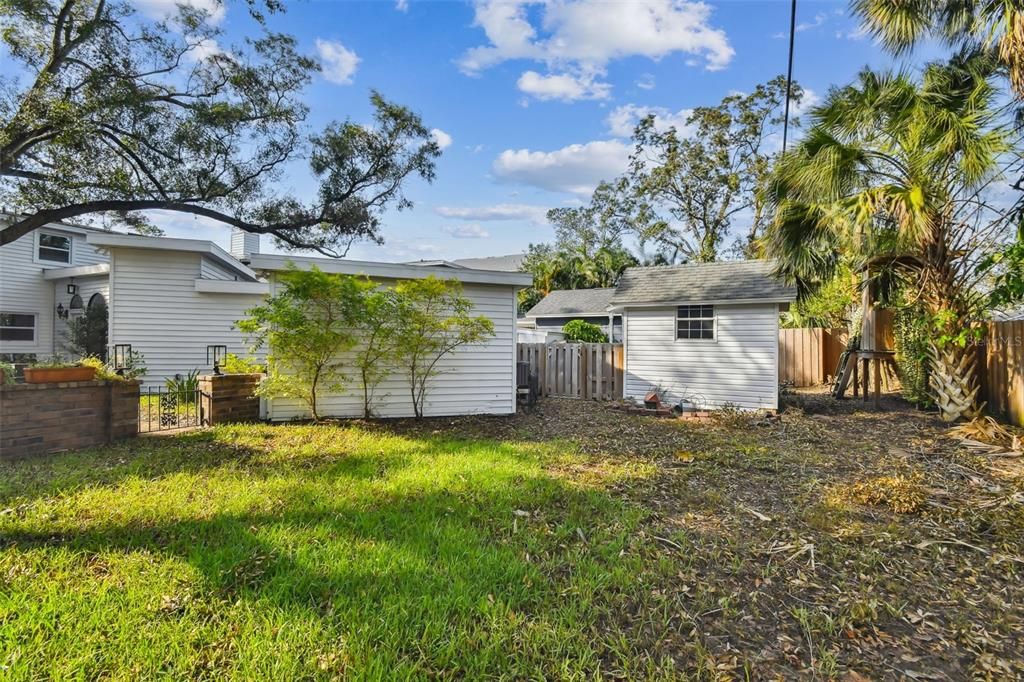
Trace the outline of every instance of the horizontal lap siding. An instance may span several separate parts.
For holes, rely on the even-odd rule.
[[[509,414],[515,411],[515,326],[515,299],[513,287],[507,286],[465,284],[463,291],[474,303],[473,314],[485,315],[494,322],[495,336],[486,343],[463,347],[438,362],[441,374],[429,381],[424,408],[425,416],[446,416],[466,414]],[[403,417],[414,416],[408,382],[401,375],[394,375],[382,382],[376,389],[373,405],[375,415],[383,417]],[[349,390],[341,394],[321,397],[318,408],[323,416],[346,417],[363,416],[362,390],[357,381],[351,381]],[[308,412],[301,403],[292,400],[274,399],[271,404],[271,419],[288,420],[308,417]]]
[[[200,270],[202,279],[229,281],[237,279],[234,272],[216,262],[211,258],[204,256],[201,260]]]
[[[717,325],[716,340],[675,340],[676,308],[636,309],[628,311],[626,323],[626,396],[641,399],[652,388],[659,387],[672,403],[688,396],[715,408],[730,403],[749,409],[777,409],[778,333],[778,312],[776,305],[716,305]]]
[[[30,233],[0,248],[0,312],[36,314],[36,333],[34,342],[6,341],[0,342],[0,353],[33,353],[39,356],[48,356],[60,349],[62,339],[55,331],[55,282],[42,279],[44,270],[62,267],[83,266],[107,262],[106,256],[87,243],[84,235],[46,228],[47,232],[60,232],[72,238],[72,262],[68,264],[54,264],[37,262],[35,258],[36,234]],[[62,300],[66,308],[69,300]],[[61,294],[67,290],[62,285]]]
[[[117,249],[112,270],[110,344],[132,344],[132,349],[143,354],[147,369],[144,385],[159,386],[168,378],[197,369],[207,372],[213,368],[207,363],[207,345],[226,345],[229,352],[245,357],[248,352],[245,336],[233,327],[234,322],[244,317],[246,310],[262,302],[263,296],[256,294],[216,294],[195,292],[195,280],[201,275],[201,254],[182,252]]]

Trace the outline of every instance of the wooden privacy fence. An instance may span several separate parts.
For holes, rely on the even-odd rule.
[[[835,374],[836,368],[847,341],[848,332],[844,329],[804,328],[779,329],[779,383],[791,383],[798,387],[821,385],[831,376]]]
[[[983,352],[979,354],[981,370],[981,398],[987,402],[987,410],[994,415],[1015,424],[1024,426],[1024,321],[989,322],[987,336],[985,340]]]
[[[623,397],[624,376],[623,371],[623,344],[601,343],[519,343],[517,347],[517,361],[529,363],[531,372],[536,372],[539,380],[540,396],[559,396],[598,400],[613,400]]]

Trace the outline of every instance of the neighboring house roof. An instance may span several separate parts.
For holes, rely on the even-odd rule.
[[[993,311],[992,318],[995,321],[1024,321],[1024,306],[1016,309],[1000,311]]]
[[[664,303],[701,303],[750,301],[783,302],[795,300],[796,290],[771,275],[775,262],[766,260],[746,261],[729,261],[668,266],[634,267],[625,270],[611,299],[611,305],[618,307]]]
[[[515,272],[521,272],[525,254],[520,253],[500,256],[456,259],[450,262],[455,265],[473,269]]]
[[[549,317],[596,316],[606,316],[608,307],[616,290],[615,288],[599,288],[594,289],[560,290],[552,291],[525,314],[526,318]]]
[[[220,247],[210,241],[202,240],[161,237],[149,237],[136,235],[100,232],[87,235],[87,242],[98,247],[105,247],[151,249],[192,252],[206,255],[235,272],[247,281],[257,281],[256,273]]]

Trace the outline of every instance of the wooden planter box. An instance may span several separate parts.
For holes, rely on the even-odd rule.
[[[66,368],[25,368],[24,373],[25,382],[34,384],[85,381],[92,381],[95,377],[96,367],[68,367]]]

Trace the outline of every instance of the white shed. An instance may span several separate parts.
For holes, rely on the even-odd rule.
[[[625,373],[625,397],[641,400],[650,390],[657,390],[665,402],[676,404],[683,400],[712,409],[730,405],[743,409],[776,409],[778,405],[778,333],[780,308],[795,300],[795,290],[772,277],[771,261],[741,261],[629,268],[622,275],[609,308],[623,313]]]

